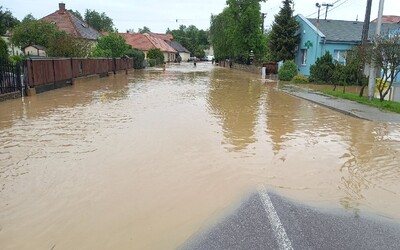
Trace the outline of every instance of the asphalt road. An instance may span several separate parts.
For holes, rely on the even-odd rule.
[[[268,193],[264,188],[246,198],[236,210],[211,227],[194,235],[178,249],[200,249],[215,250],[228,249],[336,249],[400,249],[400,225],[386,220],[374,218],[365,218],[344,212],[334,211],[322,211],[318,209],[295,203],[273,193]]]

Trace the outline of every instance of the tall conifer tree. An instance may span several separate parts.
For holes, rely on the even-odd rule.
[[[299,22],[293,17],[292,0],[282,0],[283,5],[277,15],[275,15],[275,18],[270,35],[269,47],[271,51],[271,55],[273,60],[278,61],[285,60],[293,60],[295,57],[295,50],[298,45],[300,37],[298,33],[300,26]]]

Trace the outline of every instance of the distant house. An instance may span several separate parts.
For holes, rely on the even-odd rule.
[[[383,15],[382,18],[382,23],[385,23],[400,24],[400,16],[390,15]],[[377,18],[372,21],[372,22],[377,23]]]
[[[150,49],[160,49],[162,53],[163,51],[164,57],[164,61],[167,62],[175,61],[177,51],[167,43],[163,40],[161,38],[155,37],[147,33],[143,34],[139,33],[120,33],[121,36],[125,39],[126,43],[132,46],[132,47],[144,52],[145,56],[145,59],[147,59],[147,54]]]
[[[59,3],[59,9],[53,13],[46,16],[41,19],[45,20],[55,24],[59,29],[66,32],[74,37],[89,40],[94,42],[102,35],[98,31],[91,27],[85,22],[75,16],[65,8],[65,3]]]
[[[297,62],[299,74],[303,74],[309,77],[310,71],[310,66],[315,64],[316,60],[328,51],[333,57],[335,61],[341,64],[346,64],[346,53],[356,45],[361,44],[361,36],[364,22],[335,20],[326,20],[308,19],[301,15],[296,15],[296,17],[300,24],[299,32],[301,37],[295,60],[296,64]],[[381,33],[383,34],[392,32],[400,28],[400,24],[392,24],[387,23],[382,24]],[[376,23],[370,22],[369,39],[375,35]]]
[[[190,51],[189,51],[178,42],[176,41],[167,41],[167,43],[177,51],[177,55],[179,55],[181,57],[182,61],[188,61],[188,60],[190,57]]]
[[[46,48],[44,46],[38,45],[30,45],[24,48],[23,47],[24,53],[25,55],[33,57],[45,57],[47,56],[46,52]]]
[[[6,43],[8,48],[8,54],[11,56],[18,55],[22,55],[23,53],[23,52],[20,47],[14,45],[11,40],[12,34],[11,32],[7,31],[5,35],[1,37]]]
[[[187,49],[181,44],[173,38],[172,34],[164,34],[149,32],[148,34],[152,36],[163,40],[167,43],[173,48],[177,51],[176,57],[179,55],[182,59],[182,61],[186,61],[189,59],[190,55],[190,51]]]

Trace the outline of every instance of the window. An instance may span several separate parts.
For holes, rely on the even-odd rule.
[[[347,50],[334,50],[334,52],[333,59],[340,64],[344,64],[344,65],[346,64],[346,60]]]
[[[307,63],[307,49],[301,49],[301,61],[302,65],[306,65]]]

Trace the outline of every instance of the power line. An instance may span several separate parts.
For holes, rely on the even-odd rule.
[[[312,16],[318,13],[318,11],[315,12],[306,16],[307,18]],[[336,0],[336,1],[331,4],[334,5],[339,2],[343,0]],[[323,8],[323,12],[325,10],[326,12],[327,8]]]
[[[345,1],[338,5],[329,10],[328,12],[330,12],[338,8],[343,5],[350,0],[345,0]]]

